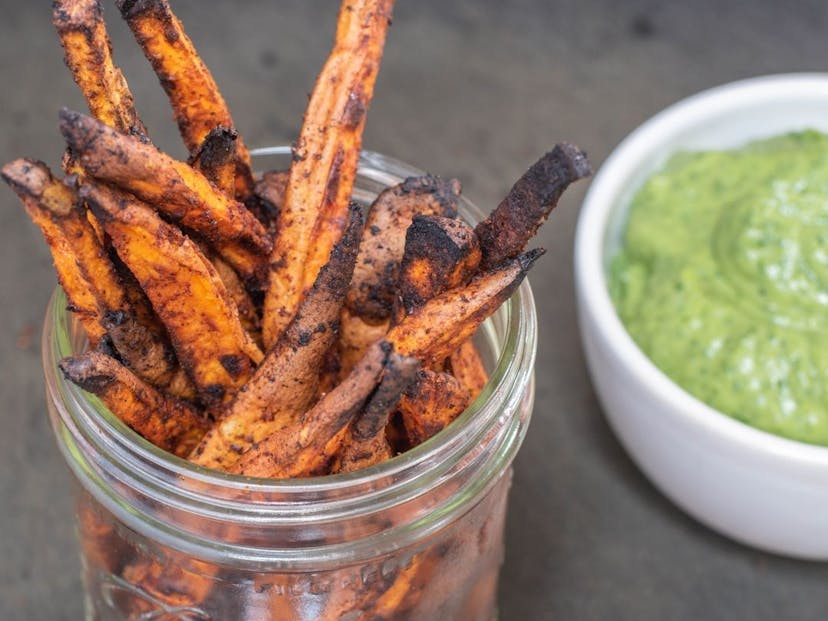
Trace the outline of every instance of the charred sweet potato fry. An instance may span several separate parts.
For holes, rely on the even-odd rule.
[[[86,100],[92,115],[103,123],[124,133],[146,136],[146,130],[135,111],[133,97],[122,73],[113,62],[110,42],[103,19],[100,0],[54,0],[53,5],[53,21],[65,52],[65,61]]]
[[[466,285],[452,289],[432,299],[419,309],[406,317],[389,331],[386,337],[400,354],[417,357],[425,362],[438,362],[448,357],[452,351],[474,334],[479,325],[501,305],[517,288],[534,262],[545,251],[538,249],[526,252],[494,269],[480,274]]]
[[[575,181],[591,174],[591,168],[585,154],[575,146],[565,142],[557,145],[537,161],[513,186],[495,210],[482,222],[478,224],[475,230],[479,238],[483,255],[481,269],[488,269],[512,258],[525,249],[527,243],[547,218],[566,188]]]
[[[81,188],[80,192],[104,226],[119,256],[137,279],[169,333],[180,362],[195,383],[201,399],[210,407],[229,400],[250,377],[255,366],[264,356],[241,325],[236,308],[214,268],[203,256],[194,243],[175,227],[165,222],[149,207],[126,194],[100,184],[88,183]]]
[[[101,315],[99,306],[87,277],[78,262],[70,241],[63,229],[44,205],[44,201],[54,203],[57,209],[72,209],[71,191],[68,187],[61,190],[51,184],[51,176],[46,165],[41,162],[20,159],[5,165],[2,170],[2,177],[18,195],[29,217],[41,231],[50,249],[57,274],[58,280],[68,299],[69,307],[80,319],[91,345],[94,347],[105,334],[105,330],[100,321]],[[53,189],[53,195],[43,194],[46,187]]]
[[[399,307],[396,312],[398,321],[406,314],[410,314],[430,299],[446,290],[465,284],[477,270],[481,257],[479,243],[473,230],[460,220],[437,216],[426,216],[416,215],[406,233],[405,248],[400,266],[400,273],[397,283]]]
[[[372,323],[380,323],[391,316],[400,267],[406,242],[406,233],[416,215],[430,215],[451,218],[457,216],[457,206],[461,189],[460,184],[456,179],[446,180],[429,175],[407,179],[398,185],[383,191],[373,203],[369,212],[366,234],[358,257],[353,280],[346,299],[346,305],[351,312]]]
[[[234,124],[229,110],[211,74],[184,30],[180,21],[173,13],[167,0],[117,0],[117,5],[150,63],[170,101],[182,137],[187,148],[191,153],[197,150],[210,132],[218,126],[233,128]],[[237,196],[241,201],[246,200],[252,190],[252,178],[249,153],[241,138],[237,140],[235,158]]]
[[[85,390],[94,394],[119,418],[140,435],[157,446],[179,456],[186,456],[200,440],[208,426],[207,420],[192,406],[181,400],[166,396],[138,378],[116,360],[97,351],[89,351],[82,354],[64,359],[58,364],[65,377]]]
[[[264,342],[268,346],[275,342],[290,321],[306,291],[312,286],[320,269],[328,260],[331,250],[341,236],[356,174],[365,118],[371,98],[393,6],[393,0],[356,0],[343,4],[339,14],[334,47],[316,82],[296,145],[280,219],[276,246],[272,257],[269,285],[265,298],[263,328]]]
[[[470,402],[470,394],[454,376],[424,369],[419,372],[416,382],[407,389],[399,403],[399,409],[410,445],[415,446],[425,441],[443,429],[465,410]]]
[[[391,353],[387,360],[380,384],[368,401],[364,409],[352,420],[345,433],[340,451],[337,457],[333,472],[350,472],[375,465],[393,457],[393,450],[386,436],[385,430],[390,416],[404,394],[415,381],[420,365],[416,359]]]
[[[451,373],[469,393],[471,402],[476,399],[488,382],[488,374],[482,361],[478,350],[473,341],[469,339],[460,345],[449,357],[449,365]]]
[[[243,282],[235,270],[214,251],[204,243],[197,243],[204,257],[208,259],[215,269],[226,289],[228,294],[237,307],[241,324],[251,336],[257,345],[261,347],[261,323],[258,310],[250,294],[246,289]]]
[[[209,242],[246,278],[253,278],[261,267],[272,246],[272,242],[261,224],[242,204],[226,196],[214,186],[200,173],[185,163],[174,160],[151,145],[118,132],[88,116],[64,109],[60,113],[62,132],[70,147],[88,175],[107,182],[116,184],[163,211],[168,217],[197,232]]]
[[[204,175],[215,187],[232,199],[235,195],[236,156],[238,147],[238,134],[233,128],[222,126],[217,126],[208,133],[198,148],[190,156],[189,164]]]
[[[231,471],[245,476],[278,478],[303,477],[324,474],[338,450],[348,424],[360,411],[376,387],[392,348],[385,342],[380,342],[371,347],[364,357],[344,381],[326,395],[312,408],[290,424],[278,430],[259,443],[255,444],[244,454]]]
[[[335,248],[328,263],[320,272],[316,283],[306,297],[294,319],[244,388],[237,395],[223,418],[217,422],[190,457],[191,461],[205,466],[228,470],[249,447],[289,424],[312,405],[317,393],[320,369],[328,352],[337,339],[339,314],[345,292],[352,273],[364,224],[364,217],[358,204],[352,202],[348,226],[343,237]]]

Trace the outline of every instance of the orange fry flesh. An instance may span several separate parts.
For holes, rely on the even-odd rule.
[[[430,299],[446,290],[463,285],[476,271],[482,258],[477,237],[472,229],[462,221],[438,216],[427,216],[417,215],[413,220],[406,233],[405,246],[398,279],[399,313],[411,313]]]
[[[394,0],[355,0],[343,3],[339,16],[334,47],[316,82],[296,145],[279,224],[279,233],[272,257],[269,284],[264,303],[263,335],[266,347],[274,343],[290,321],[307,289],[313,284],[320,269],[328,260],[331,250],[341,236],[356,173],[366,113],[372,96]]]
[[[150,63],[169,99],[182,137],[187,148],[191,153],[197,150],[210,132],[218,126],[235,127],[229,110],[211,74],[184,30],[180,21],[173,13],[167,0],[117,0],[116,4]],[[239,136],[236,149],[236,177],[239,199],[245,201],[252,189],[252,180],[249,151]]]
[[[424,369],[420,371],[416,384],[406,391],[399,404],[399,408],[410,444],[415,446],[430,438],[448,425],[467,408],[470,402],[469,393],[455,377],[446,373],[439,373]]]
[[[472,402],[481,393],[488,381],[488,374],[483,363],[478,350],[473,341],[469,339],[461,344],[449,357],[449,363],[452,374],[468,392]]]
[[[102,16],[100,0],[54,0],[53,5],[53,21],[65,52],[65,62],[86,100],[92,115],[103,123],[124,133],[146,136],[146,130],[136,113],[133,98],[123,74],[115,65],[112,56],[111,45]]]
[[[472,336],[485,319],[494,312],[518,287],[536,259],[543,254],[543,250],[538,249],[526,252],[494,269],[480,274],[466,285],[449,290],[430,300],[422,307],[406,317],[389,331],[386,339],[394,345],[396,351],[403,355],[415,356],[425,362],[440,362],[449,356],[459,345]]]
[[[200,252],[195,244],[175,227],[163,221],[152,209],[128,195],[102,185],[89,183],[81,187],[81,194],[102,222],[119,256],[139,282],[168,331],[179,360],[193,380],[204,402],[213,405],[226,401],[249,379],[255,366],[262,358],[261,352],[242,327],[236,309],[216,271]]]
[[[200,173],[183,162],[176,161],[153,146],[118,132],[86,115],[64,109],[60,113],[60,128],[73,153],[79,160],[88,175],[119,186],[145,201],[164,211],[167,216],[196,231],[215,246],[230,263],[244,272],[251,270],[247,264],[238,265],[241,256],[260,254],[262,262],[272,246],[272,242],[261,224],[243,205],[223,194]]]
[[[143,382],[113,358],[96,351],[88,351],[83,354],[63,359],[58,365],[67,378],[85,390],[97,395],[114,414],[139,434],[157,446],[179,456],[185,456],[198,442],[207,429],[207,422],[196,409],[185,402],[165,395]]]
[[[41,201],[52,201],[54,208],[59,208],[61,203],[65,206],[66,211],[73,208],[70,188],[65,188],[66,194],[61,197],[58,192],[53,192],[49,198],[44,198],[44,192],[47,187],[58,187],[51,185],[52,179],[47,167],[41,162],[20,159],[5,165],[2,170],[2,177],[18,195],[29,217],[41,231],[50,249],[59,282],[64,291],[69,302],[69,309],[77,315],[83,326],[91,345],[95,346],[105,334],[105,330],[101,323],[101,312],[86,275],[80,266],[70,240],[63,229]]]

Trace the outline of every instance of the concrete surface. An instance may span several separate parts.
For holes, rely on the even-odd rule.
[[[468,194],[482,206],[493,206],[524,169],[556,140],[569,139],[583,146],[597,165],[627,132],[660,108],[697,90],[734,79],[773,72],[828,68],[828,5],[823,2],[601,0],[418,0],[400,0],[368,122],[366,146],[463,181]],[[538,239],[549,251],[532,275],[541,322],[536,416],[517,465],[508,530],[508,550],[500,594],[502,620],[808,620],[828,616],[828,566],[774,558],[726,541],[686,517],[648,485],[612,437],[590,387],[577,334],[571,271],[573,231],[584,184],[567,196]],[[81,619],[81,596],[65,470],[46,423],[39,357],[39,323],[54,280],[46,248],[9,191],[3,189],[0,216],[0,396],[0,620]],[[216,77],[249,145],[281,143],[294,139],[307,95],[330,44],[337,3],[290,1],[203,2],[180,0],[173,3]],[[83,109],[82,101],[62,63],[59,45],[51,29],[49,2],[0,1],[0,160],[29,155],[57,164],[62,148],[55,120],[60,104]],[[110,3],[105,1],[117,58],[130,82],[142,116],[159,146],[183,156],[162,92]]]

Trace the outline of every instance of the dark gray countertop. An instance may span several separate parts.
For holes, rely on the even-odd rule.
[[[367,125],[365,146],[464,182],[466,193],[481,206],[492,207],[524,169],[558,139],[576,141],[598,165],[625,134],[660,108],[698,90],[738,78],[767,73],[828,68],[828,3],[719,0],[681,2],[590,0],[454,0],[400,0]],[[538,239],[549,251],[532,274],[540,320],[537,405],[529,435],[517,461],[500,598],[502,620],[797,620],[824,619],[828,614],[828,565],[790,561],[756,552],[725,540],[689,519],[654,490],[627,458],[606,425],[589,382],[577,332],[572,279],[572,245],[583,184],[566,196]],[[39,325],[55,280],[46,248],[9,191],[3,190],[0,217],[0,397],[0,620],[78,620],[82,604],[66,472],[48,427],[40,372]],[[177,0],[173,4],[218,81],[250,146],[286,143],[295,137],[310,88],[329,49],[336,2],[216,1]],[[32,155],[56,166],[62,147],[55,120],[60,104],[84,110],[82,100],[63,65],[47,2],[1,1],[0,6],[0,160]],[[129,79],[140,112],[158,145],[179,156],[184,156],[158,83],[109,2],[105,2],[117,59]]]

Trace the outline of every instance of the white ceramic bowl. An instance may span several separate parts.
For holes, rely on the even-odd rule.
[[[787,74],[740,81],[699,93],[660,112],[629,135],[606,160],[593,181],[581,209],[576,236],[575,271],[581,333],[594,385],[612,428],[637,465],[666,496],[699,521],[737,541],[773,552],[806,559],[828,559],[828,449],[788,440],[753,428],[716,411],[684,391],[658,369],[634,343],[616,313],[607,289],[606,267],[618,248],[629,201],[641,184],[677,150],[737,147],[752,140],[798,129],[813,128],[828,132],[828,74]]]

